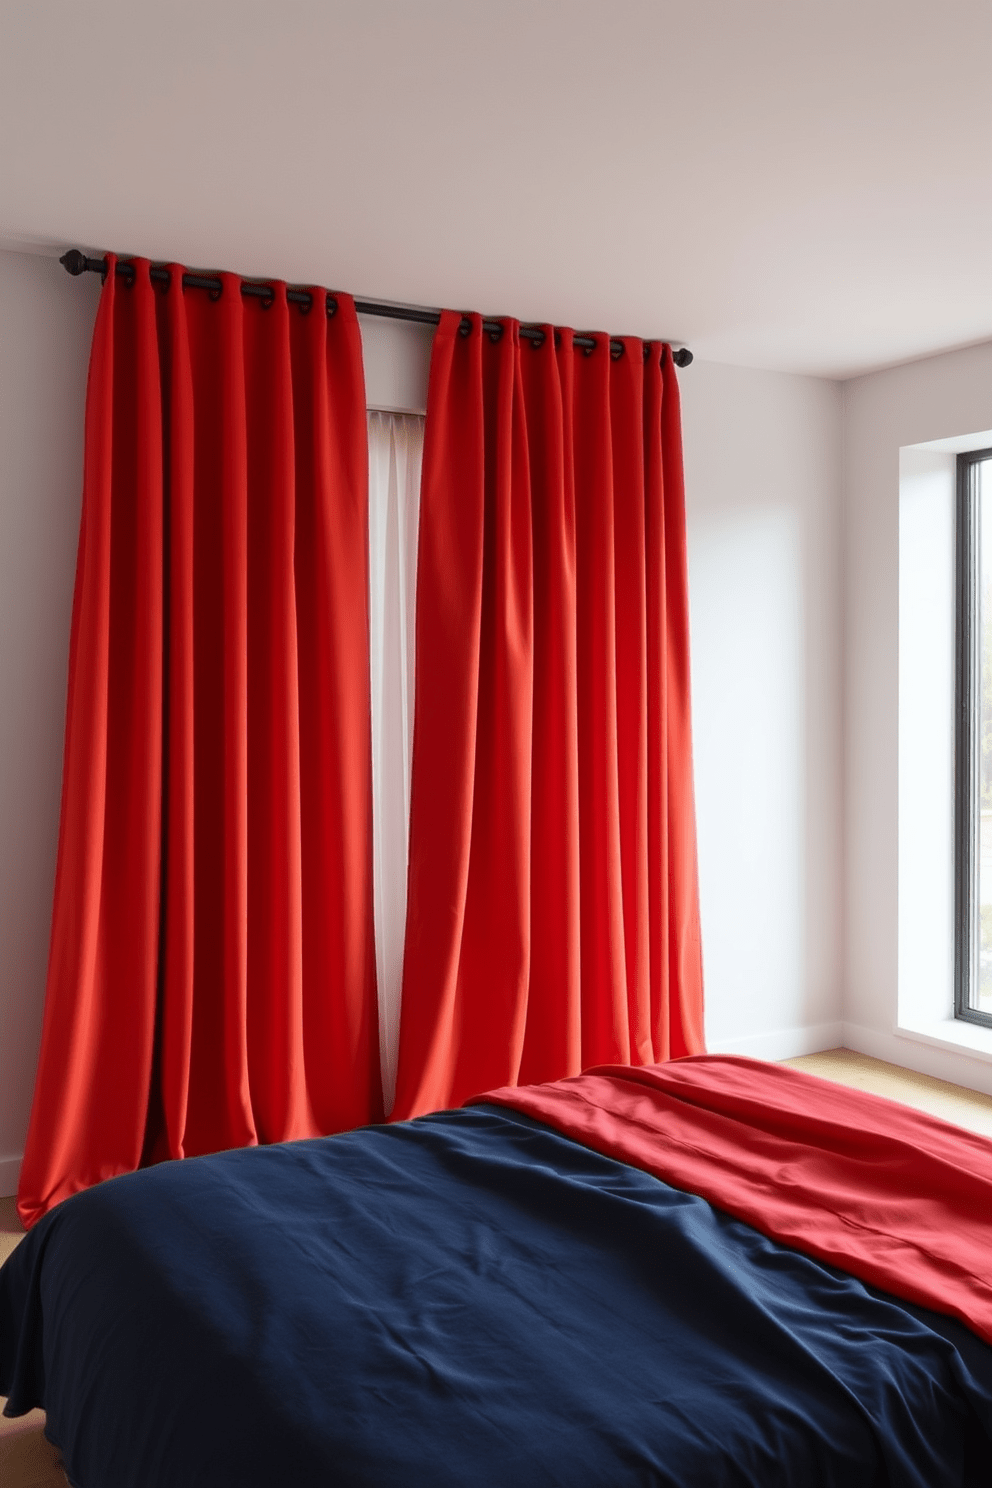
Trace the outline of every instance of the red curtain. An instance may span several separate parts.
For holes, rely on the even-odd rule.
[[[546,328],[542,344],[522,339],[515,321],[494,336],[476,316],[463,336],[457,315],[445,313],[434,341],[426,425],[418,573],[416,683],[407,927],[395,1119],[452,1105],[495,1086],[555,1079],[599,1063],[647,1064],[704,1049],[702,986],[689,707],[688,611],[679,396],[670,348],[627,338],[615,359],[604,335],[588,350],[575,347],[571,331]]]
[[[96,323],[87,398],[83,511],[72,626],[61,823],[48,983],[40,1062],[17,1206],[27,1224],[69,1193],[152,1160],[337,1131],[381,1116],[372,913],[366,429],[361,341],[352,301],[342,294],[331,317],[320,291],[306,313],[275,283],[269,300],[245,299],[236,276],[224,275],[220,296],[181,287],[182,268],[173,266],[170,285],[153,284],[145,260],[125,280],[110,264]]]

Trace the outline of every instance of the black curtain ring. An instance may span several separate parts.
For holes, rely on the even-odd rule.
[[[211,301],[216,302],[221,299],[223,291],[223,281],[219,280],[216,286],[208,290],[208,296]]]
[[[328,294],[326,298],[326,315],[328,319],[333,318],[338,309],[338,303],[332,294]]]

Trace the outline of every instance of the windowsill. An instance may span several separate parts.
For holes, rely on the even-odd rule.
[[[956,1018],[946,1018],[930,1022],[898,1026],[895,1030],[896,1034],[916,1041],[962,1053],[992,1064],[992,1029]]]

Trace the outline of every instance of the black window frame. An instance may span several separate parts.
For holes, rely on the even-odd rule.
[[[979,539],[978,466],[992,458],[992,448],[958,453],[956,462],[955,579],[956,604],[955,717],[955,809],[954,813],[955,891],[955,964],[954,968],[955,1018],[985,1027],[992,1027],[992,1015],[971,1005],[972,990],[978,986],[980,937],[979,933],[978,872],[980,853],[980,817],[981,705],[979,583],[980,546]]]

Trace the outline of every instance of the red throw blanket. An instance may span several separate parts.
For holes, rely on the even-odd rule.
[[[783,1067],[737,1057],[703,1055],[644,1068],[604,1067],[550,1084],[496,1090],[477,1099],[518,1110],[597,1151],[643,1169],[677,1187],[699,1195],[767,1235],[905,1299],[959,1318],[988,1343],[992,1343],[992,1141],[898,1104]]]

